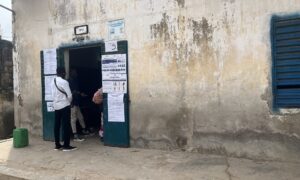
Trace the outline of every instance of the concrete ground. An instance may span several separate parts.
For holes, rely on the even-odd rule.
[[[31,138],[29,147],[17,149],[12,147],[12,139],[0,141],[0,180],[33,179],[46,179],[57,180],[64,179],[69,180],[87,179],[138,180],[154,179],[163,180],[188,180],[192,179],[199,180],[275,180],[293,180],[300,179],[300,164],[288,162],[264,161],[255,161],[244,159],[231,158],[222,156],[206,155],[196,153],[176,152],[130,148],[116,148],[103,146],[97,139],[92,137],[83,142],[72,144],[80,148],[78,150],[71,152],[53,151],[53,142],[46,142],[39,138]]]

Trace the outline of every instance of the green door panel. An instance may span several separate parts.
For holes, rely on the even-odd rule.
[[[127,41],[119,41],[118,44],[118,51],[116,52],[105,53],[105,48],[101,48],[101,55],[116,54],[126,54],[127,80],[127,92],[124,96],[124,110],[125,122],[109,122],[108,119],[108,97],[107,93],[104,93],[103,105],[104,123],[104,145],[110,146],[121,147],[128,147],[130,146],[129,125],[129,91],[128,64],[128,46]]]

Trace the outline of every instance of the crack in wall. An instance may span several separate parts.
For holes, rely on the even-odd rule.
[[[233,176],[234,177],[229,170],[230,169],[230,165],[229,160],[227,156],[227,154],[225,158],[226,166],[225,173],[226,173],[229,179],[230,180],[232,180]]]

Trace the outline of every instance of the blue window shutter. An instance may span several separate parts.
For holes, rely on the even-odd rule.
[[[295,16],[293,17],[273,17],[272,20],[271,38],[272,42],[272,59],[273,87],[273,102],[275,108],[300,108],[300,16]]]

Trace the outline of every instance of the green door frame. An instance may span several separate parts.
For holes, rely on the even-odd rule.
[[[54,124],[54,119],[55,117],[54,112],[48,112],[47,109],[47,103],[44,98],[45,92],[45,85],[43,71],[43,60],[44,62],[43,55],[43,51],[41,51],[40,56],[42,69],[41,67],[42,87],[42,104],[43,124],[43,139],[47,141],[54,141],[54,130],[53,132]],[[91,42],[77,43],[63,44],[58,47],[56,51],[57,51],[57,67],[65,67],[64,51],[67,50],[79,48],[97,47],[104,48],[104,41],[89,41]],[[101,53],[101,51],[98,52]]]
[[[126,60],[127,66],[127,92],[124,96],[124,101],[125,123],[121,123],[111,122],[108,121],[108,112],[107,93],[104,93],[103,105],[104,121],[104,145],[110,146],[125,147],[130,147],[129,122],[129,105],[130,101],[129,94],[129,89],[128,66],[128,41],[118,41],[118,51],[109,53],[105,52],[104,41],[90,41],[92,42],[80,43],[63,44],[57,48],[57,67],[65,67],[65,63],[64,54],[65,50],[81,48],[96,47],[100,47],[100,51],[101,55],[108,54],[117,54],[119,53],[126,54],[127,62]],[[54,141],[54,133],[53,129],[54,125],[54,112],[47,112],[47,106],[46,102],[42,97],[43,110],[43,136],[44,140]],[[42,72],[42,94],[44,98],[45,92],[44,85],[45,85],[43,73]],[[43,65],[43,54],[41,51],[41,61]],[[43,66],[41,71],[43,72]]]

